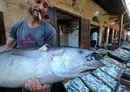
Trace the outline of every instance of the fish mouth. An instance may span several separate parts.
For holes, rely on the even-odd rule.
[[[83,71],[80,73],[84,73],[89,72],[90,73],[96,70],[97,69],[88,69]]]

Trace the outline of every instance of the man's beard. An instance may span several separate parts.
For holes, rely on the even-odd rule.
[[[32,8],[31,6],[29,9],[29,11],[32,17],[36,20],[41,20],[43,17],[41,11],[33,9]]]

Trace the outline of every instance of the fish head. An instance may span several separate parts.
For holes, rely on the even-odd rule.
[[[76,48],[78,49],[75,49],[74,53],[75,51],[75,56],[77,53],[77,56],[75,58],[75,65],[72,66],[75,66],[76,64],[75,71],[77,67],[77,70],[78,68],[80,72],[81,72],[79,68],[81,67],[82,72],[85,71],[91,72],[98,68],[105,66],[104,65],[100,60],[96,60],[95,57],[96,53],[93,51],[86,49]],[[79,65],[78,67],[76,66]]]
[[[91,72],[96,69],[102,66],[105,66],[99,61],[95,60],[94,56],[93,58],[93,53],[95,52],[86,49],[76,48],[66,48],[64,49],[60,51],[62,51],[62,55],[58,56],[60,57],[56,57],[52,60],[54,60],[52,64],[53,71],[54,71],[56,75],[61,76],[68,77],[66,76],[70,77],[78,75],[78,76],[85,72],[88,74],[90,72]]]

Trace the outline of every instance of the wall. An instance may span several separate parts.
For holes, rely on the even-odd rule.
[[[2,11],[4,15],[4,21],[6,33],[7,38],[8,36],[8,34],[12,26],[19,21],[24,19],[26,17],[26,13],[25,4],[23,5],[24,0],[1,0],[0,2],[1,4],[1,1],[3,6],[0,5],[0,7],[3,7],[3,10]]]

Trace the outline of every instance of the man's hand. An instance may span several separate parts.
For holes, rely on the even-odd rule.
[[[44,91],[50,87],[51,86],[46,84],[42,85],[41,85],[40,81],[37,79],[34,78],[30,80],[26,83],[25,84],[25,88],[31,92],[46,92]]]
[[[4,51],[13,49],[16,45],[16,40],[14,38],[8,37],[7,42],[6,40],[6,44],[1,47],[0,48],[0,52],[3,52]]]
[[[13,48],[9,48],[5,46],[1,46],[3,47],[0,47],[0,52],[6,51],[7,50],[11,50]]]

